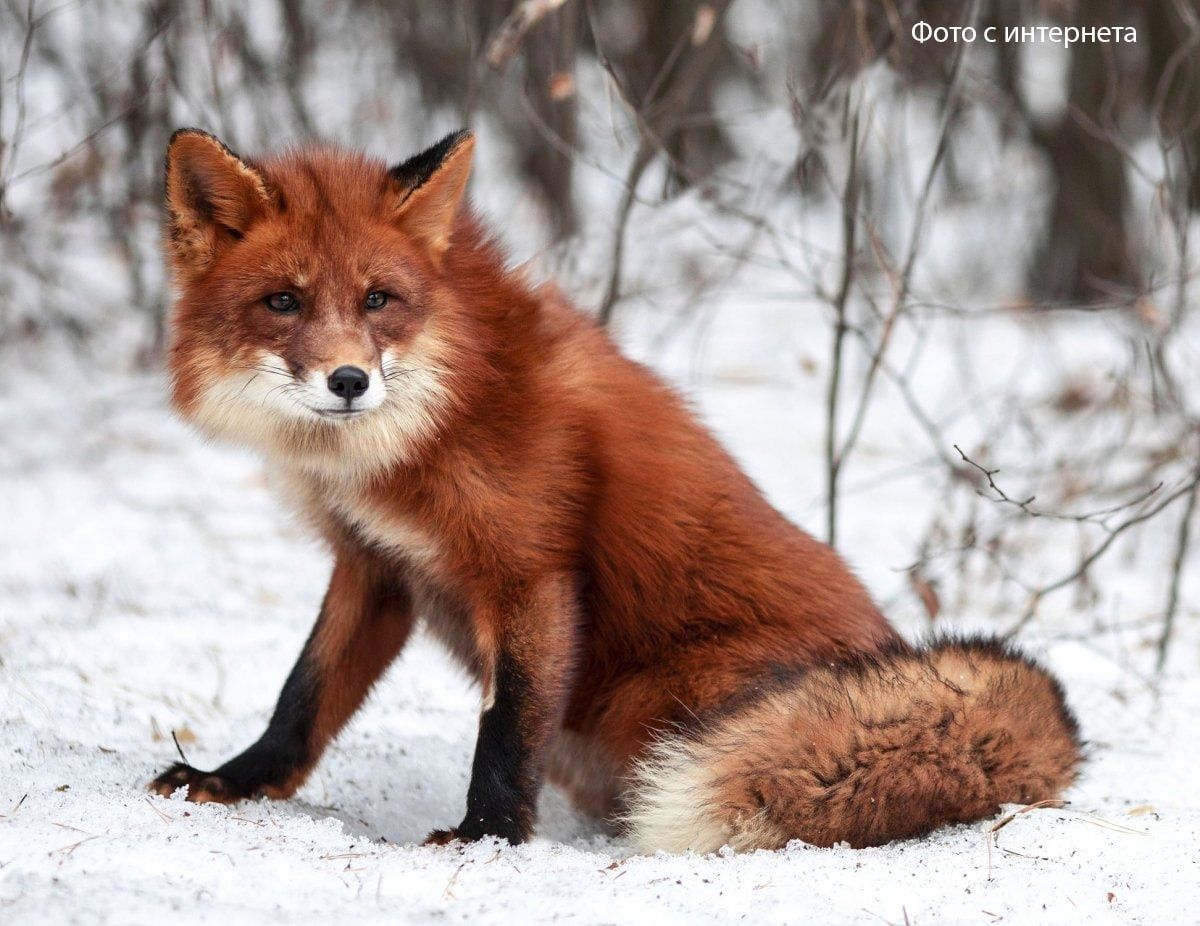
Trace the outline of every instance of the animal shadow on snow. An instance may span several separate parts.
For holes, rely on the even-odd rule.
[[[333,746],[300,796],[280,804],[317,819],[332,817],[341,821],[349,835],[401,845],[419,844],[432,830],[456,824],[463,816],[471,759],[472,742],[466,736],[460,741],[428,734],[396,736],[386,743],[379,731],[368,737],[352,734]],[[611,835],[605,824],[575,810],[562,792],[550,784],[542,790],[535,838],[554,842],[589,844],[597,837]]]

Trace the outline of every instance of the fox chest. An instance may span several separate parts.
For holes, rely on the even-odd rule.
[[[443,543],[415,519],[387,509],[371,498],[355,492],[333,493],[325,499],[326,516],[351,536],[366,543],[386,558],[406,567],[420,572],[426,581],[433,581],[445,572],[445,551]]]
[[[352,538],[391,564],[412,595],[416,612],[431,633],[472,674],[479,678],[481,667],[469,600],[460,582],[453,579],[445,543],[413,519],[389,509],[362,491],[292,478],[285,486],[289,498],[321,532]]]

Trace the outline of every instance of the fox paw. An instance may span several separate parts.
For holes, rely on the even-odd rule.
[[[516,826],[498,822],[491,823],[478,819],[471,823],[465,821],[455,828],[433,830],[424,840],[423,845],[430,846],[447,845],[453,843],[470,843],[488,839],[497,839],[515,845],[525,842],[526,836]]]
[[[187,800],[195,803],[216,802],[226,804],[231,804],[253,796],[253,790],[214,773],[203,772],[183,763],[175,763],[151,782],[148,787],[151,791],[168,798],[179,788],[188,787]]]
[[[454,842],[464,841],[455,828],[438,829],[431,832],[421,844],[425,846],[441,846],[448,845]]]

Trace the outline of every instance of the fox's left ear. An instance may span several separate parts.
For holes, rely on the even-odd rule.
[[[426,246],[435,262],[439,261],[449,244],[454,222],[469,179],[475,142],[473,134],[466,129],[448,136],[430,148],[391,169],[389,173],[397,199],[395,218],[403,231]]]

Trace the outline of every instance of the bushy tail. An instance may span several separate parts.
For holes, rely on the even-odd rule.
[[[727,844],[738,851],[781,847],[794,838],[825,847],[844,841],[857,848],[925,834],[940,825],[978,820],[995,814],[1002,803],[1030,803],[1057,797],[1073,780],[1082,757],[1076,724],[1065,703],[1061,687],[1047,672],[997,641],[985,639],[936,643],[925,650],[866,658],[850,664],[814,668],[708,721],[695,733],[670,737],[659,743],[636,771],[625,820],[630,836],[642,850],[713,852]]]

